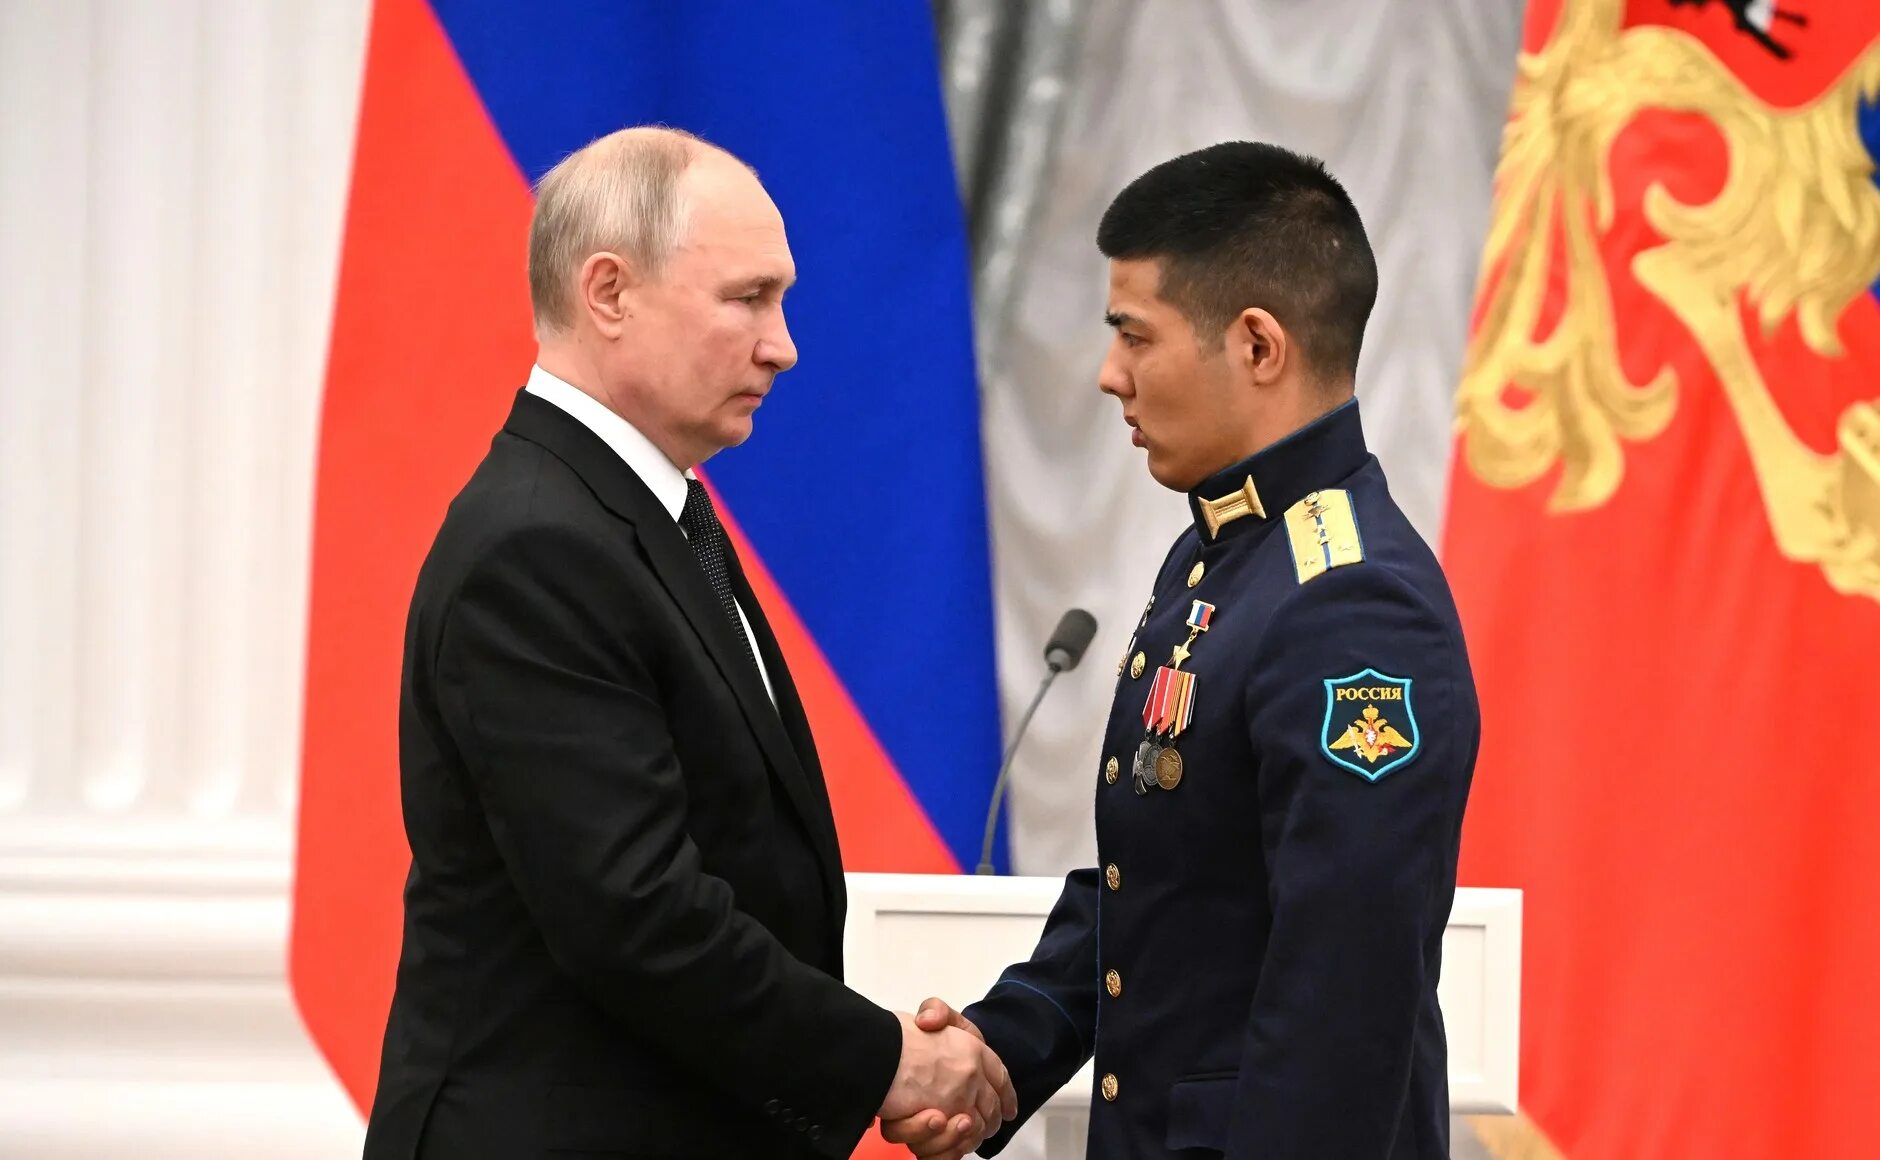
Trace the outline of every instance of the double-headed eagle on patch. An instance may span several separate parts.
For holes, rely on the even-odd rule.
[[[1383,717],[1375,706],[1367,706],[1359,718],[1351,723],[1337,740],[1329,743],[1332,750],[1353,749],[1369,763],[1375,764],[1379,759],[1412,748],[1411,742],[1407,739]]]

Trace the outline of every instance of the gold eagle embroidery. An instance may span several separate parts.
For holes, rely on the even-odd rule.
[[[1615,138],[1641,113],[1652,110],[1704,116],[1725,139],[1731,163],[1722,190],[1703,204],[1685,204],[1658,181],[1643,194],[1642,218],[1663,241],[1631,259],[1631,275],[1682,323],[1713,370],[1742,430],[1778,549],[1789,559],[1819,566],[1832,588],[1880,601],[1880,400],[1853,401],[1840,416],[1834,450],[1818,451],[1792,429],[1747,342],[1749,325],[1769,332],[1793,317],[1808,349],[1826,360],[1846,356],[1836,326],[1845,309],[1880,278],[1880,186],[1857,128],[1856,109],[1880,97],[1880,41],[1869,47],[1825,93],[1796,109],[1774,109],[1757,98],[1698,39],[1669,27],[1626,25],[1626,0],[1566,0],[1545,50],[1520,58],[1499,173],[1496,208],[1484,255],[1480,324],[1470,343],[1456,410],[1465,462],[1476,477],[1497,488],[1526,487],[1562,464],[1549,505],[1554,512],[1595,508],[1613,497],[1624,471],[1624,443],[1650,440],[1665,430],[1678,403],[1679,377],[1670,364],[1635,384],[1620,366],[1609,272],[1599,247],[1618,210],[1610,166]],[[1540,334],[1543,301],[1551,280],[1565,280],[1565,301],[1558,322]]]
[[[1412,748],[1412,744],[1385,719],[1381,717],[1376,706],[1367,706],[1361,717],[1349,725],[1343,735],[1329,746],[1332,750],[1353,749],[1369,763],[1374,763],[1381,758]]]

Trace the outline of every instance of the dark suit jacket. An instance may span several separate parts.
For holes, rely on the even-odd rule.
[[[419,576],[407,627],[400,720],[401,790],[412,857],[402,951],[365,1150],[368,1160],[599,1155],[635,1157],[845,1157],[870,1123],[898,1066],[898,1021],[840,984],[846,897],[833,821],[807,720],[774,637],[736,562],[731,576],[777,694],[774,707],[677,525],[649,490],[600,438],[549,402],[523,392],[483,463],[451,506]]]

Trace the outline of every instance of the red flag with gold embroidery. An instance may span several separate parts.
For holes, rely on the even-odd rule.
[[[1526,890],[1522,1084],[1526,1114],[1572,1159],[1880,1155],[1864,1105],[1880,1085],[1880,857],[1880,760],[1862,693],[1880,644],[1880,192],[1880,4],[1796,0],[1532,0],[1506,136],[1471,345],[1458,401],[1458,444],[1445,550],[1481,686],[1486,735],[1464,840],[1463,881]]]

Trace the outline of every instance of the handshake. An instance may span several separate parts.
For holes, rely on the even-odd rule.
[[[979,1029],[939,998],[925,1000],[916,1016],[898,1012],[903,1034],[902,1052],[894,1080],[879,1112],[883,1138],[892,1143],[903,1144],[920,1160],[961,1160],[1018,1113],[1017,1097],[1005,1065],[985,1043]]]

